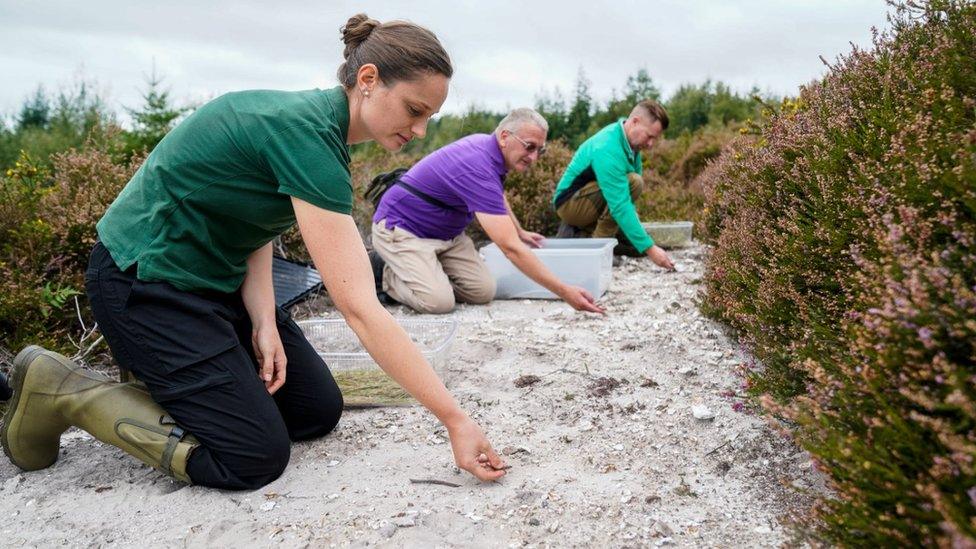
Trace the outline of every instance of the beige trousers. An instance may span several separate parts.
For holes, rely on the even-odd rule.
[[[372,247],[386,263],[383,275],[383,290],[395,299],[419,312],[440,314],[449,312],[455,307],[455,301],[478,304],[489,303],[495,296],[495,281],[479,256],[470,237],[463,233],[451,240],[428,239],[418,237],[399,227],[388,229],[384,220],[372,225]]]
[[[618,231],[618,225],[610,213],[608,205],[597,182],[592,180],[580,189],[557,209],[557,214],[560,219],[570,225],[580,228],[588,235],[595,238],[611,238],[616,236]],[[631,200],[635,202],[643,190],[643,178],[634,172],[628,175]]]

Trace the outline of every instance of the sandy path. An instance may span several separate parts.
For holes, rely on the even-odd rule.
[[[628,260],[614,271],[614,282],[604,301],[610,312],[607,318],[584,316],[557,302],[501,301],[486,307],[460,307],[456,314],[462,326],[444,377],[462,405],[486,427],[492,441],[514,467],[501,483],[483,486],[455,469],[443,429],[421,408],[348,411],[334,434],[322,440],[294,445],[291,463],[282,477],[260,491],[237,493],[182,486],[74,429],[63,440],[60,462],[48,470],[26,474],[0,459],[0,545],[241,546],[542,546],[777,546],[790,542],[790,532],[780,523],[787,514],[802,512],[810,502],[809,489],[822,490],[822,479],[812,470],[808,456],[768,429],[759,418],[732,410],[738,383],[732,370],[743,358],[717,325],[701,317],[694,305],[701,269],[701,249],[693,248],[674,253],[679,272],[668,275],[644,261]],[[409,484],[409,478],[434,478],[461,484],[460,488]],[[714,420],[695,419],[691,408],[702,404],[715,414]],[[529,373],[542,380],[520,389],[513,380]]]

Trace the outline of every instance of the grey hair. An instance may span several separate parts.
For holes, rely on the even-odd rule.
[[[548,133],[548,124],[544,117],[534,110],[530,108],[517,108],[511,112],[500,121],[494,132],[496,135],[500,134],[503,130],[508,131],[513,133],[523,127],[527,124],[531,124],[539,127]]]

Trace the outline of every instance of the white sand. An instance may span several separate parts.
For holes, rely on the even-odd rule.
[[[808,456],[752,415],[732,411],[737,398],[721,395],[741,391],[733,369],[745,358],[717,325],[703,318],[694,306],[703,250],[694,248],[673,253],[680,272],[668,275],[645,260],[629,260],[614,270],[614,281],[603,301],[610,313],[606,318],[576,313],[560,302],[499,301],[487,306],[461,306],[455,313],[462,327],[443,377],[464,408],[479,421],[513,468],[501,483],[484,485],[455,469],[443,428],[422,408],[347,411],[335,433],[321,440],[293,445],[291,464],[279,480],[255,492],[227,492],[182,485],[74,429],[64,436],[60,460],[48,470],[26,474],[0,458],[1,546],[330,546],[659,546],[773,547],[792,542],[783,517],[805,511],[824,480],[812,469]],[[599,377],[611,377],[623,383],[601,397],[590,389]],[[410,484],[409,478],[433,478],[461,484],[460,488]],[[519,389],[513,382],[527,373],[542,377],[540,382]],[[702,415],[714,414],[714,419],[695,419],[692,408]],[[303,309],[323,310],[322,299]]]

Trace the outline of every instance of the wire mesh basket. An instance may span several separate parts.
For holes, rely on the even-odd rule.
[[[654,239],[655,243],[663,248],[679,248],[688,246],[692,244],[693,222],[685,221],[679,221],[675,222],[644,222],[642,225],[646,232]]]
[[[297,322],[314,348],[333,372],[341,371],[380,370],[380,368],[362,346],[357,336],[343,319],[314,319]],[[407,333],[433,367],[439,371],[446,363],[458,329],[458,323],[456,319],[398,318],[397,322]]]

